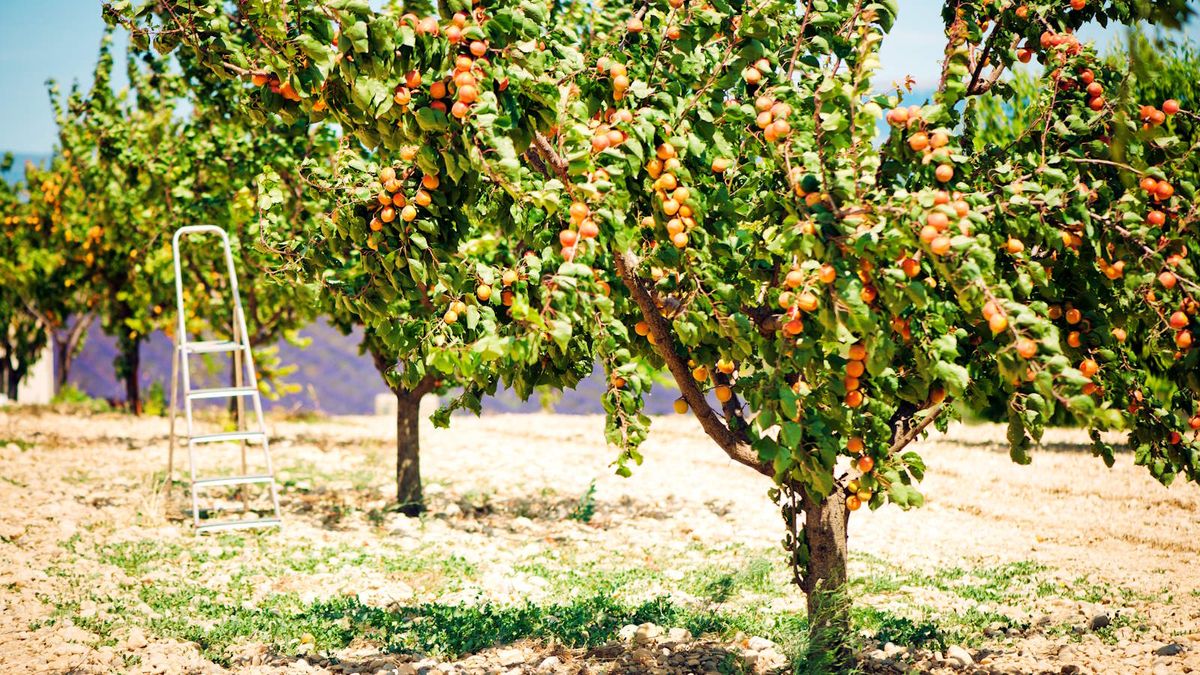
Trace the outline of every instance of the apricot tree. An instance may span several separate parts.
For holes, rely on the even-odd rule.
[[[878,93],[878,51],[898,12],[897,2],[670,2],[639,3],[449,2],[443,16],[399,15],[350,0],[269,5],[160,0],[135,10],[119,1],[108,9],[165,51],[182,44],[213,71],[256,87],[255,111],[331,119],[382,159],[341,165],[341,201],[313,255],[353,252],[362,262],[346,287],[412,379],[433,372],[468,385],[457,405],[476,406],[478,395],[504,383],[527,395],[534,385],[570,386],[599,359],[610,375],[608,438],[621,449],[617,470],[628,473],[649,421],[640,413],[650,366],[665,366],[682,391],[679,403],[730,458],[771,479],[788,527],[785,544],[809,605],[812,655],[838,670],[849,663],[845,528],[850,513],[866,505],[920,506],[924,464],[909,444],[955,415],[951,401],[1005,396],[1013,460],[1025,463],[1049,416],[1063,408],[1092,429],[1096,454],[1114,460],[1098,431],[1117,426],[1127,431],[1136,460],[1164,482],[1200,471],[1196,434],[1197,352],[1191,348],[1195,313],[1195,162],[1193,147],[1171,140],[1176,118],[1193,119],[1192,101],[1134,101],[1123,86],[1126,75],[1074,38],[1086,21],[1179,23],[1186,3],[960,1],[945,6],[945,61],[931,101],[908,106],[906,83]],[[1031,122],[1006,144],[975,146],[971,111],[981,96],[1012,100],[1005,70],[1036,57],[1046,68],[1024,109]],[[1146,390],[1147,379],[1174,383],[1164,394]]]

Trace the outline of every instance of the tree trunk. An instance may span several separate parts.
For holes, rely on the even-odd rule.
[[[7,382],[6,386],[8,399],[14,403],[18,401],[20,383],[23,378],[23,372],[19,369],[9,367],[7,374]]]
[[[54,393],[58,394],[67,383],[73,354],[73,346],[66,340],[61,340],[56,338],[54,341],[54,360],[55,370]]]
[[[140,415],[142,411],[139,382],[140,358],[140,340],[131,340],[126,342],[122,350],[121,358],[124,364],[123,373],[126,395],[126,403],[131,412]]]
[[[419,459],[420,445],[419,439],[420,401],[423,395],[422,391],[408,391],[397,387],[394,391],[397,401],[397,438],[396,471],[397,502],[401,512],[410,517],[418,516],[424,509]]]
[[[849,608],[850,600],[845,587],[848,579],[847,561],[848,557],[847,525],[849,512],[846,508],[844,495],[837,490],[818,504],[806,494],[802,494],[802,506],[805,518],[804,533],[809,552],[809,559],[802,586],[806,596],[810,628],[808,655],[809,672],[823,672],[836,673],[848,672],[854,664]]]
[[[94,315],[86,314],[77,318],[75,323],[64,335],[52,331],[55,353],[55,395],[68,383],[70,369],[81,341],[87,333],[88,328],[94,319]]]

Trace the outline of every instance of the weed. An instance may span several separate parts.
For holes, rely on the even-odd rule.
[[[595,514],[595,507],[596,481],[593,479],[584,493],[580,498],[573,510],[568,515],[569,519],[584,523],[589,523]]]

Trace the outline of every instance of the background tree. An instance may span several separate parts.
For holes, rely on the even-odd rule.
[[[297,332],[315,316],[316,303],[312,287],[295,287],[277,278],[276,269],[282,260],[271,235],[283,221],[304,224],[326,210],[319,193],[293,188],[261,196],[259,177],[265,170],[299,180],[298,167],[305,158],[331,152],[337,141],[330,129],[302,124],[280,125],[259,131],[230,115],[237,93],[224,82],[189,80],[166,60],[135,48],[128,53],[129,93],[111,91],[112,58],[105,38],[92,87],[86,96],[76,88],[65,102],[57,101],[64,181],[59,200],[67,238],[83,244],[66,248],[80,253],[78,269],[88,270],[87,282],[96,293],[103,327],[118,341],[117,374],[124,381],[130,408],[139,411],[138,365],[141,342],[157,328],[174,335],[174,288],[170,241],[175,225],[214,222],[230,232],[249,333],[263,387],[271,397],[294,390],[282,379],[296,368],[279,362],[275,345],[281,338],[302,347],[306,342]],[[212,240],[183,247],[184,292],[188,332],[232,335],[233,308],[221,253]]]
[[[26,304],[19,286],[16,282],[15,265],[28,251],[31,243],[42,236],[44,226],[37,216],[32,214],[20,197],[19,185],[0,180],[0,217],[3,223],[3,237],[0,242],[0,284],[0,391],[11,400],[16,400],[19,394],[20,385],[46,345],[46,333]],[[0,160],[0,171],[8,171],[13,166],[12,154],[5,154]]]
[[[369,323],[414,376],[432,371],[468,384],[456,405],[477,407],[477,396],[504,382],[526,396],[536,384],[571,386],[598,358],[610,372],[608,437],[621,447],[618,469],[626,472],[647,427],[639,407],[648,386],[644,363],[666,365],[703,429],[732,459],[772,479],[788,528],[785,544],[808,600],[813,668],[843,671],[850,661],[846,581],[846,522],[861,505],[918,507],[924,464],[908,444],[954,414],[947,401],[1006,397],[1012,457],[1023,464],[1046,422],[1062,407],[1093,430],[1094,451],[1111,464],[1114,450],[1099,435],[1119,418],[1138,461],[1164,482],[1200,471],[1196,437],[1197,352],[1191,348],[1194,313],[1195,161],[1192,149],[1171,140],[1176,117],[1192,118],[1188,101],[1134,101],[1122,85],[1130,73],[1106,65],[1072,32],[1087,21],[1180,23],[1185,4],[959,2],[947,6],[945,65],[932,101],[904,107],[905,88],[877,95],[872,84],[881,44],[897,13],[896,3],[619,4],[588,10],[531,1],[449,5],[450,19],[397,17],[351,1],[228,10],[221,4],[158,2],[137,18],[164,50],[184,42],[215,73],[281,83],[251,101],[256,110],[330,117],[386,161],[343,166],[349,202],[338,206],[329,239],[347,241],[377,273],[357,276],[353,292],[382,314]],[[1048,65],[1027,107],[1034,111],[1028,131],[1005,146],[976,149],[969,111],[979,95],[1013,96],[1003,72],[1035,54]],[[437,312],[391,313],[393,299],[415,302],[424,293]],[[477,291],[514,272],[508,297]],[[1166,396],[1145,389],[1148,377],[1176,383]],[[384,217],[402,195],[400,218]],[[1087,340],[1068,337],[1087,321]],[[890,132],[878,139],[883,114]]]

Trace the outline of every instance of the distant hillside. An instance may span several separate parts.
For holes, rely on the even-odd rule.
[[[301,332],[313,342],[304,350],[287,344],[279,346],[282,363],[298,365],[298,371],[285,379],[302,387],[301,391],[263,404],[270,409],[318,410],[332,414],[368,414],[373,412],[376,395],[388,392],[370,358],[358,354],[359,335],[345,336],[323,321],[317,321]],[[114,377],[112,365],[116,352],[114,339],[93,328],[72,370],[70,382],[92,396],[115,400],[124,399],[124,387]],[[142,345],[140,383],[144,397],[156,383],[169,395],[171,342],[164,334],[156,333]],[[564,392],[552,405],[556,412],[567,414],[599,414],[604,412],[599,400],[606,387],[604,373],[597,371],[574,390]],[[211,356],[206,362],[196,358],[193,373],[193,386],[218,386],[222,383],[215,375],[228,379],[228,363]],[[537,399],[522,403],[509,391],[487,400],[483,408],[490,413],[538,411],[542,405]],[[647,398],[647,411],[656,414],[668,414],[678,393],[659,387]]]

